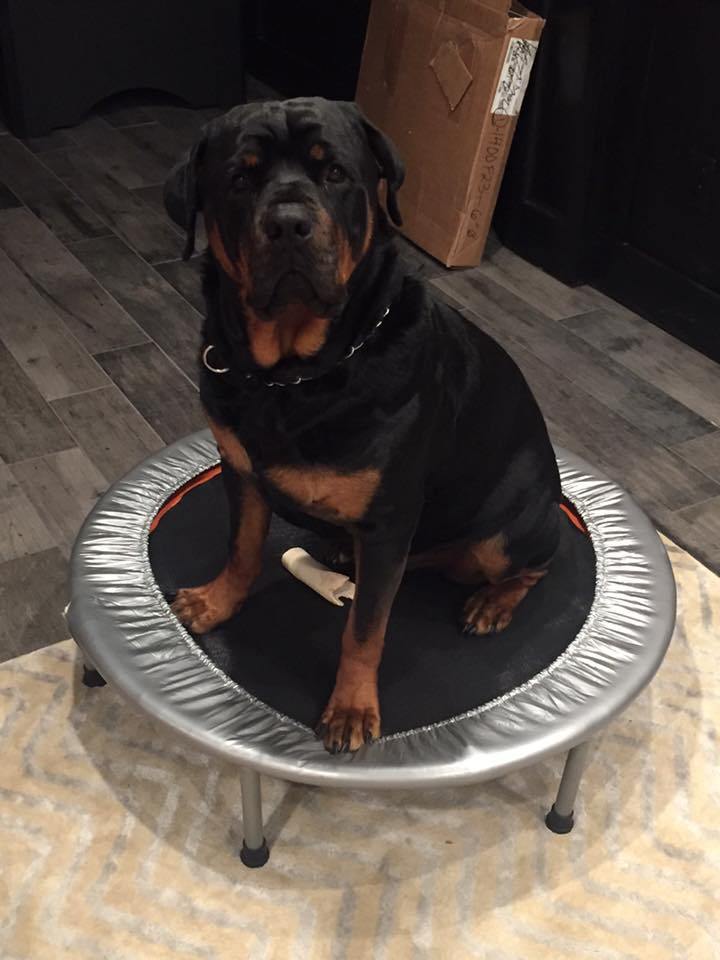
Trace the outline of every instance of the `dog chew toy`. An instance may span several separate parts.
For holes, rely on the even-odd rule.
[[[332,570],[323,565],[301,547],[293,547],[285,552],[281,558],[282,565],[297,579],[334,605],[343,607],[343,599],[353,600],[355,591],[355,584],[346,576]]]

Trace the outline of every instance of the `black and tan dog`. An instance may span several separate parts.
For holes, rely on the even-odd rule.
[[[193,249],[196,213],[203,212],[209,243],[203,286],[208,308],[202,343],[201,398],[219,447],[230,506],[232,534],[227,566],[211,584],[179,591],[173,610],[195,632],[206,632],[239,610],[259,570],[262,547],[272,511],[302,526],[345,538],[354,553],[356,594],[342,638],[342,652],[334,689],[318,727],[328,750],[356,749],[380,734],[377,674],[392,602],[406,566],[431,566],[473,587],[462,614],[464,629],[483,635],[505,628],[516,606],[546,572],[557,546],[561,495],[557,467],[543,418],[521,373],[500,346],[402,272],[393,245],[393,230],[378,199],[379,181],[385,180],[387,212],[399,224],[396,194],[403,181],[403,166],[392,144],[349,103],[300,99],[242,106],[211,122],[185,162],[174,171],[165,189],[170,216],[188,232],[187,256]]]

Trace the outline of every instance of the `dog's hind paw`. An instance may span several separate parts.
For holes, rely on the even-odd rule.
[[[546,575],[547,568],[522,570],[517,576],[499,583],[485,585],[470,596],[465,605],[463,613],[463,632],[485,635],[501,632],[508,627],[512,620],[515,609],[534,585]]]
[[[478,635],[487,635],[501,632],[510,624],[517,601],[515,593],[504,589],[504,585],[500,585],[483,587],[471,596],[466,603],[463,612],[463,632]]]

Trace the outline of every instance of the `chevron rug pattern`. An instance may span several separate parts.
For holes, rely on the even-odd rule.
[[[713,960],[720,957],[720,700],[720,580],[680,550],[669,545],[681,595],[679,623],[670,653],[655,682],[604,735],[584,781],[575,832],[564,838],[548,833],[541,818],[557,787],[561,758],[487,785],[436,792],[389,794],[335,792],[263,780],[268,839],[274,846],[268,866],[257,872],[243,868],[235,854],[241,840],[238,772],[176,742],[106,688],[86,689],[80,683],[76,649],[70,640],[0,666],[0,959],[5,960],[400,960],[583,960]]]

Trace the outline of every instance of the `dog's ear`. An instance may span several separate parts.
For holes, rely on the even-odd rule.
[[[402,218],[398,207],[397,194],[405,179],[405,168],[398,151],[393,142],[380,130],[368,121],[357,106],[353,104],[353,108],[359,116],[369,147],[379,166],[381,179],[385,179],[387,186],[386,204],[388,212],[393,222],[398,226],[402,226]]]
[[[202,209],[202,199],[199,187],[199,172],[206,143],[206,136],[204,132],[201,139],[194,145],[184,159],[173,168],[164,186],[164,205],[171,219],[186,232],[186,241],[183,253],[183,260],[188,260],[193,254],[195,247],[196,220],[198,211]]]

